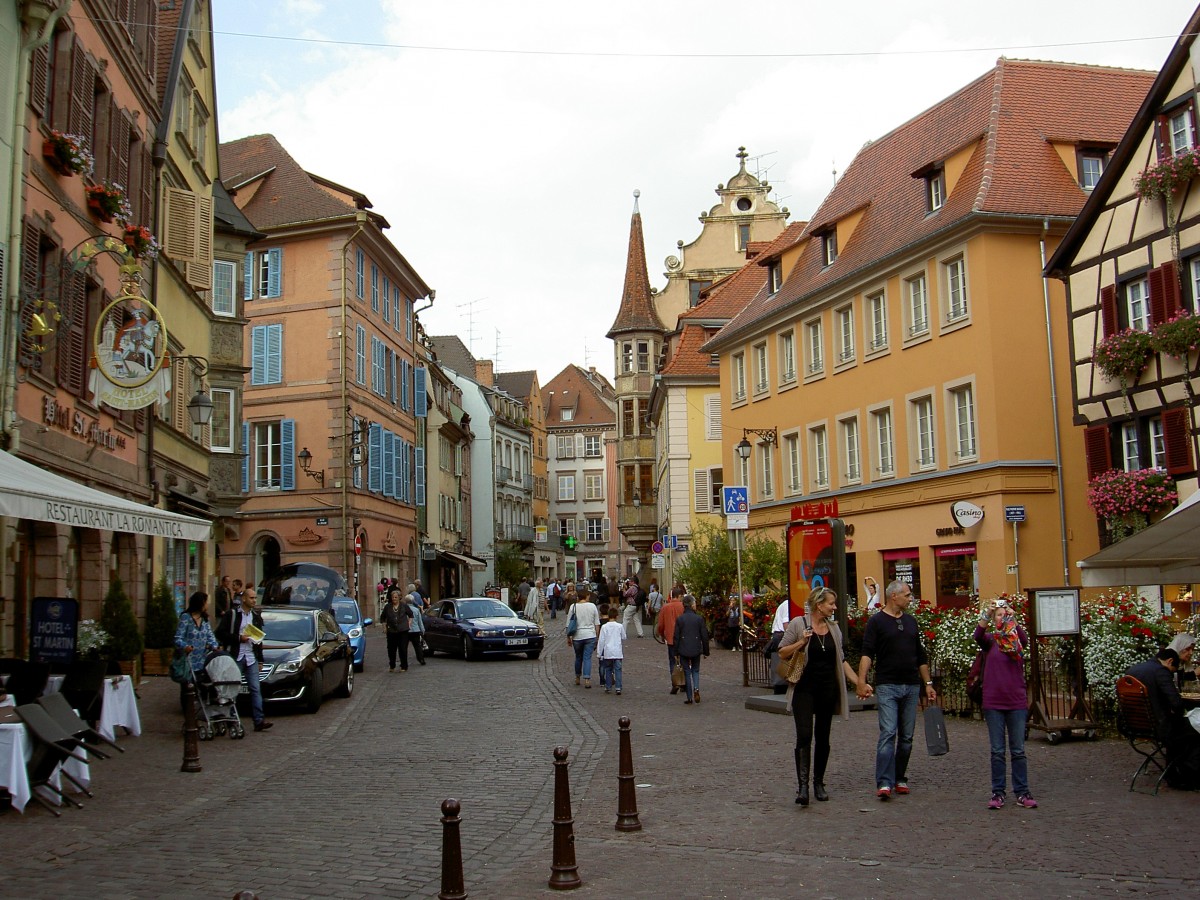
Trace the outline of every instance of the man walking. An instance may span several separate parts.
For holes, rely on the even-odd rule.
[[[240,606],[230,609],[219,622],[216,636],[225,649],[234,657],[245,679],[250,695],[254,731],[259,732],[269,729],[274,724],[265,721],[259,674],[259,668],[263,660],[261,638],[254,640],[246,631],[252,626],[261,633],[263,626],[262,614],[256,607],[256,590],[251,586],[242,590]]]
[[[885,606],[868,620],[863,640],[863,654],[859,665],[857,696],[865,700],[872,692],[866,676],[874,660],[879,733],[875,769],[877,797],[885,802],[895,793],[902,796],[910,793],[906,772],[911,752],[920,691],[923,684],[927,702],[932,704],[936,699],[925,652],[921,643],[915,618],[906,611],[913,598],[911,586],[898,580],[886,586]]]
[[[215,610],[218,622],[228,612],[232,605],[233,593],[230,576],[226,575],[221,578],[218,588],[215,593]]]
[[[646,595],[635,578],[630,578],[626,590],[621,594],[624,603],[621,622],[628,636],[629,628],[631,621],[636,629],[638,638],[644,638],[643,626],[641,619],[642,604]]]
[[[685,609],[682,600],[685,591],[681,584],[676,584],[671,591],[671,600],[661,609],[656,625],[656,634],[665,641],[667,647],[669,676],[673,673],[677,662],[676,652],[674,643],[676,621]],[[679,687],[672,684],[670,692],[673,695],[678,693]]]

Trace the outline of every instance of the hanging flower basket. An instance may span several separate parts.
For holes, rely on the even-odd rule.
[[[1177,503],[1178,497],[1173,479],[1164,469],[1151,468],[1131,471],[1111,470],[1098,474],[1088,484],[1088,503],[1098,516],[1106,521],[1112,541],[1118,541],[1147,527],[1151,516]]]
[[[1096,346],[1093,356],[1093,363],[1108,379],[1121,382],[1122,386],[1134,384],[1146,367],[1154,350],[1152,338],[1148,332],[1131,329],[1126,329],[1104,339]]]
[[[1153,349],[1157,352],[1187,362],[1188,354],[1200,350],[1200,316],[1183,310],[1173,318],[1155,327],[1151,333]]]
[[[126,197],[125,190],[121,185],[107,180],[99,184],[86,186],[87,204],[93,215],[105,222],[111,222],[117,219],[126,221],[132,218],[132,210]]]
[[[89,175],[93,172],[94,159],[83,137],[73,134],[65,134],[53,129],[43,143],[43,156],[51,169],[62,176]]]
[[[143,226],[126,223],[123,228],[122,240],[129,247],[131,255],[136,258],[146,260],[155,260],[161,251],[161,246],[149,229]]]
[[[1143,199],[1168,198],[1200,174],[1200,148],[1194,148],[1175,156],[1169,157],[1156,164],[1149,167],[1135,177],[1134,185],[1136,194]]]

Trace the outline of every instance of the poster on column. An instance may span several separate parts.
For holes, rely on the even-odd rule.
[[[803,609],[811,591],[819,587],[828,587],[838,594],[838,620],[844,632],[847,600],[847,584],[844,523],[839,517],[814,520],[793,522],[787,526],[788,592],[794,608]]]

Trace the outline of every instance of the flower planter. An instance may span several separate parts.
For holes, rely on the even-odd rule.
[[[62,176],[70,176],[76,174],[74,170],[59,156],[57,148],[54,142],[48,138],[43,140],[43,155],[47,164],[53,171]]]
[[[100,200],[90,196],[87,201],[87,205],[90,213],[101,221],[106,223],[110,223],[114,221],[114,215],[106,211]]]
[[[174,648],[144,649],[142,660],[142,674],[146,676],[159,676],[170,675],[170,665],[174,656]]]
[[[135,685],[140,682],[141,663],[141,659],[130,659],[128,660],[118,660],[117,663],[122,674],[131,677]]]

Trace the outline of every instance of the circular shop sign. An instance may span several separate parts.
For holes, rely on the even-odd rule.
[[[94,332],[95,360],[102,374],[112,383],[125,388],[136,388],[146,384],[157,374],[163,363],[167,344],[167,329],[156,307],[143,297],[127,294],[117,298],[105,308],[99,317]]]

